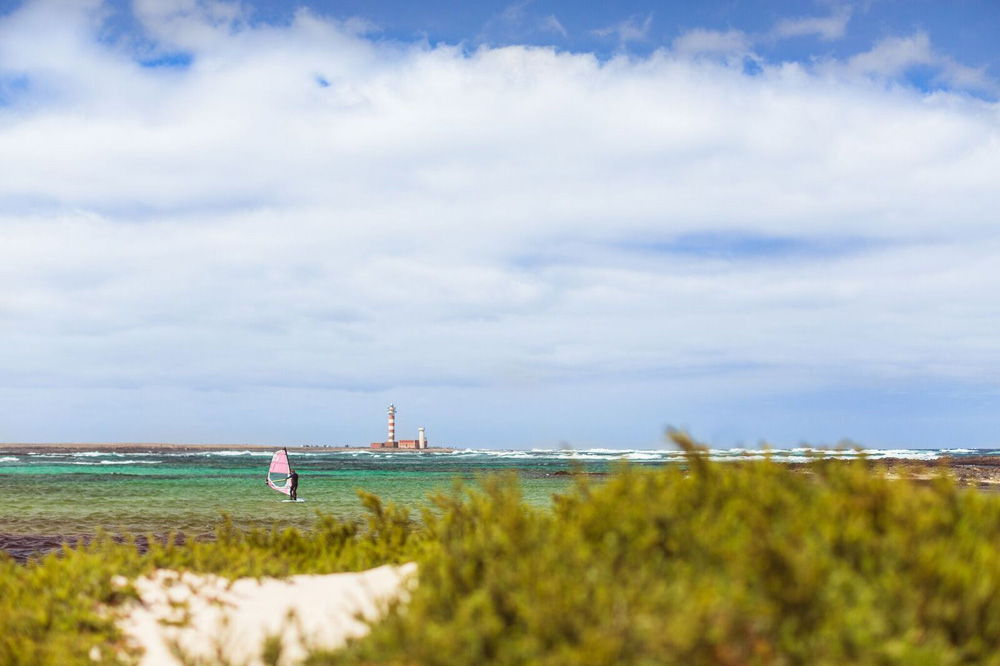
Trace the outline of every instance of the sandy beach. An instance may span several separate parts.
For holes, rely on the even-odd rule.
[[[363,572],[320,575],[298,575],[283,579],[239,579],[232,581],[216,576],[161,570],[132,582],[140,598],[120,609],[119,625],[132,646],[141,650],[140,666],[180,666],[193,660],[256,666],[274,662],[273,657],[280,653],[275,662],[283,665],[299,663],[311,649],[337,649],[351,638],[361,637],[369,631],[368,623],[377,619],[388,603],[396,599],[405,600],[409,590],[416,582],[416,565],[411,563],[400,566],[383,566]],[[121,577],[114,582],[123,587],[130,582]]]

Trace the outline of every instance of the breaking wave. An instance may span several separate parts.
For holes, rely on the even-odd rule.
[[[160,464],[164,461],[145,461],[133,460],[113,461],[103,460],[105,461],[91,462],[73,462],[69,464],[76,465],[94,466],[101,465],[140,465],[145,464],[149,465],[156,464]]]

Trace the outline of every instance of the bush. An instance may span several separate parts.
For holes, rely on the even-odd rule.
[[[1000,664],[1000,501],[942,478],[927,486],[886,479],[866,462],[815,461],[805,474],[769,461],[713,465],[678,434],[689,450],[690,473],[673,466],[654,470],[619,469],[603,483],[592,485],[583,480],[548,513],[522,503],[515,478],[485,479],[481,490],[466,489],[433,498],[436,509],[425,514],[428,545],[421,563],[419,588],[406,608],[398,607],[365,638],[339,653],[313,655],[312,664],[583,664]]]

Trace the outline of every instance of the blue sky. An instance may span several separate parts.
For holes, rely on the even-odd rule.
[[[693,31],[742,32],[752,44],[755,56],[777,61],[810,61],[827,58],[845,59],[869,50],[881,40],[927,33],[939,54],[978,70],[994,81],[1000,76],[1000,54],[995,37],[1000,27],[1000,8],[989,0],[961,0],[939,3],[928,0],[888,0],[792,2],[735,0],[726,2],[649,2],[630,0],[615,3],[526,0],[519,2],[387,2],[317,0],[313,2],[242,2],[241,17],[248,25],[287,25],[303,7],[321,16],[343,20],[356,19],[366,23],[371,36],[375,39],[460,44],[470,49],[482,46],[536,45],[610,57],[623,51],[644,56]],[[143,40],[149,36],[127,0],[104,2],[103,38],[113,40]],[[934,88],[934,65],[916,63],[902,73],[905,80],[926,90]],[[21,0],[2,0],[0,13],[12,13],[26,3]],[[186,55],[154,61],[159,63],[188,63]]]
[[[675,38],[693,29],[738,30],[754,35],[766,35],[782,20],[833,16],[850,13],[849,26],[841,37],[826,39],[804,34],[795,38],[763,41],[757,46],[761,54],[780,59],[807,59],[817,56],[843,57],[869,49],[873,43],[886,36],[928,31],[941,49],[978,65],[997,66],[996,30],[1000,25],[1000,10],[989,0],[961,0],[949,3],[914,0],[876,0],[865,3],[745,1],[715,2],[646,2],[639,0],[616,2],[474,2],[318,2],[307,5],[321,13],[339,17],[356,16],[366,18],[391,37],[405,40],[424,35],[431,41],[507,44],[554,45],[576,51],[607,53],[618,47],[611,35],[600,33],[624,24],[633,24],[645,33],[629,41],[629,49],[644,52],[669,45]],[[264,21],[289,20],[289,2],[256,4],[256,14]],[[546,20],[554,16],[565,33]]]
[[[383,435],[385,405],[396,403],[401,435],[425,426],[433,444],[496,447],[649,447],[662,445],[665,426],[682,426],[716,446],[830,444],[845,438],[872,446],[1000,446],[997,277],[1000,146],[1000,7],[990,2],[425,3],[34,0],[0,3],[0,441],[146,441],[364,444]]]
[[[614,41],[600,32],[629,21],[639,26],[650,20],[644,35],[631,41],[630,48],[644,51],[670,45],[671,40],[692,29],[739,30],[754,35],[766,35],[782,20],[849,15],[843,35],[824,39],[814,34],[763,43],[760,51],[780,59],[804,59],[826,55],[844,57],[867,49],[884,37],[922,31],[931,32],[936,46],[973,64],[997,67],[996,29],[1000,23],[1000,10],[990,0],[958,0],[954,2],[932,2],[928,0],[870,0],[866,2],[737,1],[721,2],[651,2],[632,0],[612,3],[595,1],[459,2],[387,2],[318,0],[309,3],[287,2],[258,2],[249,4],[248,19],[254,23],[290,23],[295,11],[305,6],[319,14],[342,19],[357,17],[371,23],[374,30],[390,38],[403,40],[426,39],[431,42],[554,45],[575,51],[609,52],[615,48]],[[113,24],[118,28],[135,30],[129,2],[110,2],[114,10]],[[3,6],[7,12],[23,3],[6,1]],[[564,30],[560,31],[549,18],[553,17]]]

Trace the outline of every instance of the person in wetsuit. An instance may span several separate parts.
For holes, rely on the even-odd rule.
[[[297,500],[298,475],[293,468],[290,471],[291,486],[290,487],[290,500]]]

